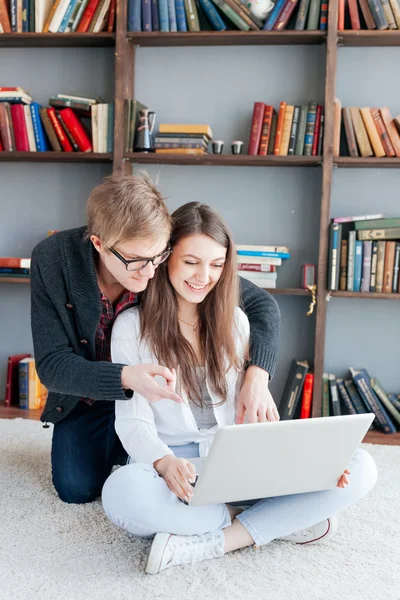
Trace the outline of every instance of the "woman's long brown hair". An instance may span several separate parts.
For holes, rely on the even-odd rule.
[[[173,226],[170,242],[172,247],[180,240],[186,237],[198,234],[206,235],[227,249],[225,264],[220,279],[203,301],[198,305],[199,325],[197,329],[202,360],[206,365],[209,381],[214,392],[223,403],[227,397],[226,371],[233,367],[239,370],[243,365],[237,354],[234,337],[234,312],[239,300],[238,278],[236,272],[236,253],[231,233],[222,218],[210,206],[197,202],[193,202],[183,205],[172,214]],[[149,344],[159,363],[178,370],[179,386],[194,403],[202,405],[201,391],[196,373],[196,367],[199,363],[191,346],[181,332],[178,320],[178,304],[175,290],[169,280],[167,263],[163,263],[157,269],[144,294],[140,305],[141,323],[141,335]]]

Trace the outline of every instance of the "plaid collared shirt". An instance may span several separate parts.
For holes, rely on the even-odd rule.
[[[101,291],[102,314],[97,328],[95,337],[96,357],[96,361],[111,361],[111,337],[112,327],[117,316],[127,309],[137,304],[137,295],[133,292],[126,291],[119,300],[115,308],[115,310],[111,302],[105,294]],[[82,398],[82,401],[92,406],[95,400],[87,398]]]

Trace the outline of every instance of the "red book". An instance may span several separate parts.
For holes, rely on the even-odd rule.
[[[259,147],[261,136],[265,106],[265,104],[261,102],[255,102],[254,104],[252,120],[250,137],[248,149],[248,155],[257,155]]]
[[[316,115],[315,128],[313,141],[312,150],[312,156],[316,156],[318,151],[319,138],[321,123],[322,106],[321,105],[317,105]]]
[[[357,0],[348,0],[348,5],[350,18],[351,22],[351,26],[353,30],[360,30],[361,28],[358,9],[357,2]]]
[[[314,375],[308,372],[305,377],[302,396],[301,412],[300,417],[301,419],[310,418],[311,414],[311,410],[313,390]]]
[[[116,7],[116,0],[111,0],[111,1],[108,18],[107,28],[107,32],[113,32],[114,28],[115,21]]]
[[[71,135],[78,146],[81,152],[91,152],[93,149],[89,138],[86,132],[81,123],[71,108],[66,108],[59,111]]]
[[[260,264],[254,264],[240,263],[237,265],[238,271],[244,271],[265,272],[276,272],[276,268],[274,265]]]
[[[5,406],[10,406],[14,404],[19,404],[19,361],[23,359],[31,356],[31,354],[23,354],[10,356],[8,358],[7,376],[6,383]]]
[[[4,149],[2,144],[1,137],[0,138],[0,151],[3,151]]]
[[[269,140],[271,131],[272,115],[274,110],[272,106],[266,105],[264,111],[263,120],[259,146],[258,155],[262,155],[266,156],[268,151]]]
[[[2,27],[3,33],[9,33],[11,32],[11,28],[8,10],[7,1],[8,0],[0,0],[0,23]]]
[[[296,7],[298,0],[286,0],[275,24],[273,27],[273,30],[278,31],[284,30],[286,26],[295,7]]]
[[[20,151],[22,152],[29,151],[29,144],[26,126],[24,108],[24,104],[11,104],[11,116],[14,133],[16,151]]]
[[[340,32],[344,30],[345,22],[345,0],[339,0],[338,7],[338,24],[337,28]]]
[[[5,268],[30,268],[31,261],[30,257],[29,259],[25,258],[20,258],[0,257],[0,267]]]
[[[46,109],[51,122],[62,147],[65,152],[73,152],[73,148],[66,135],[57,117],[55,109],[52,107]]]
[[[87,32],[89,26],[92,18],[96,10],[99,0],[90,0],[84,12],[80,22],[76,31],[82,33]]]

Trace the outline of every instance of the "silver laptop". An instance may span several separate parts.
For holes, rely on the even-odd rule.
[[[206,459],[188,459],[195,464],[199,474],[190,505],[195,506],[207,504],[248,500],[329,489],[335,487],[354,453],[375,417],[371,412],[366,414],[305,419],[265,423],[224,426],[218,430]]]

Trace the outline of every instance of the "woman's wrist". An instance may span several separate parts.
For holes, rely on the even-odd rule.
[[[176,457],[172,454],[168,454],[163,457],[155,461],[154,460],[153,466],[156,471],[161,475],[163,474],[171,461]]]

